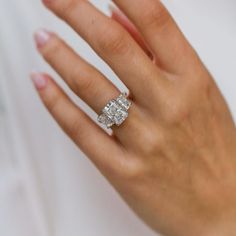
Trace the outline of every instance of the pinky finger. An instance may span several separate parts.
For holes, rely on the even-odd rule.
[[[116,165],[116,158],[118,161],[121,156],[122,149],[120,145],[109,135],[95,123],[80,109],[75,105],[58,85],[47,75],[39,73],[32,73],[31,76],[33,82],[44,104],[56,121],[61,127],[68,135],[80,148],[91,160],[100,170],[107,169],[107,168],[111,169],[113,165]]]

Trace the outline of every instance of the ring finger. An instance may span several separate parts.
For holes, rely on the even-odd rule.
[[[41,30],[36,33],[35,37],[38,49],[45,59],[60,75],[72,90],[82,99],[98,114],[99,114],[102,109],[108,101],[118,96],[120,91],[94,67],[85,61],[78,55],[56,35],[48,32],[44,30]],[[135,124],[140,122],[138,107],[134,103],[130,113],[133,119],[129,119],[118,129],[114,129],[115,134],[123,143],[130,142],[129,134],[133,133],[132,130],[137,132],[137,128]],[[128,128],[129,132],[126,132]]]

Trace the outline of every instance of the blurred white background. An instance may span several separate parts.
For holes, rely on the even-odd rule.
[[[29,79],[29,72],[33,69],[50,72],[59,80],[55,73],[47,66],[36,52],[32,38],[32,34],[38,27],[44,27],[55,31],[65,39],[84,57],[96,66],[119,86],[122,86],[109,69],[73,31],[44,8],[39,0],[0,0],[0,235],[7,236],[79,236],[151,236],[155,234],[144,225],[129,209],[114,190],[88,160],[60,130],[42,106]],[[174,1],[164,0],[167,6],[213,75],[226,98],[235,117],[236,117],[236,20],[236,0],[178,0]],[[107,13],[107,5],[109,1],[97,0],[94,3],[101,9]],[[78,101],[93,117],[94,115],[82,102]]]

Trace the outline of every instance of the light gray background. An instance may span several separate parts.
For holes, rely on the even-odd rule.
[[[49,71],[58,78],[37,54],[32,39],[32,32],[39,27],[46,27],[57,32],[65,39],[83,56],[101,70],[120,87],[122,86],[109,69],[72,30],[46,10],[41,4],[39,0],[0,0],[0,234],[6,236],[63,236],[67,235],[72,236],[151,236],[155,234],[142,224],[123,202],[114,190],[84,156],[58,128],[41,104],[30,82],[28,74],[33,69]],[[236,116],[236,56],[236,26],[236,0],[178,0],[174,1],[166,0],[164,2],[176,19],[184,32],[214,76],[218,84],[225,96],[235,116]],[[101,9],[107,12],[107,0],[92,1]],[[93,117],[95,116],[85,105],[78,101]]]

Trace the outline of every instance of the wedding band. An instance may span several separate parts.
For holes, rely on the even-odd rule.
[[[128,118],[128,111],[132,104],[128,97],[127,93],[123,92],[115,99],[110,100],[107,104],[103,109],[101,113],[98,117],[98,122],[104,125],[108,128],[110,128],[114,125],[119,126]]]

